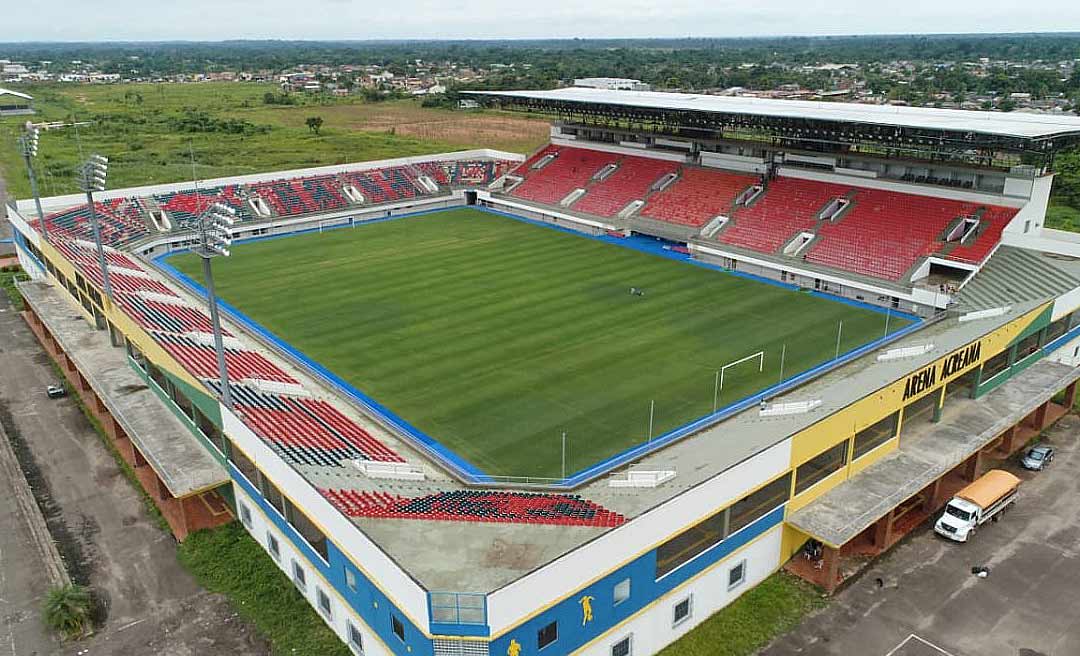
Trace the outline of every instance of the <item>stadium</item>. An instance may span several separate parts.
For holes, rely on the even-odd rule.
[[[1080,239],[1043,226],[1057,151],[1080,143],[1079,118],[587,89],[475,92],[480,102],[551,119],[551,142],[529,155],[480,150],[146,187],[40,199],[9,206],[19,260],[33,280],[21,284],[27,322],[132,468],[179,540],[201,529],[239,520],[354,653],[427,655],[654,654],[782,567],[831,592],[939,510],[955,491],[1015,451],[1074,406],[1080,370]],[[199,229],[213,211],[233,215],[231,254],[213,259],[214,285],[208,285]],[[206,308],[209,286],[224,316],[220,336]]]

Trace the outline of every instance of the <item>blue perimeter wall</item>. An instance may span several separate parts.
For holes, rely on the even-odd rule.
[[[920,317],[817,291],[809,291],[816,297],[906,319],[913,323],[897,331],[844,353],[837,359],[831,359],[743,399],[727,405],[710,414],[676,428],[646,443],[627,449],[553,484],[571,489],[613,469],[659,449],[769,398],[919,329],[923,321]],[[299,364],[412,440],[421,450],[455,472],[461,479],[474,483],[489,483],[495,480],[439,442],[305,354],[270,332],[234,307],[219,299],[219,307],[233,319]],[[800,287],[702,262],[672,249],[672,242],[642,236],[622,237],[584,234],[574,230],[479,206],[464,206],[533,225],[611,244],[794,291],[800,291]],[[455,210],[460,208],[440,208],[336,225],[328,228],[316,227],[282,234],[250,237],[235,243],[247,243],[292,237],[301,234],[347,228]],[[189,249],[166,252],[154,258],[154,264],[199,296],[205,296],[205,289],[197,282],[171,266],[166,260]]]

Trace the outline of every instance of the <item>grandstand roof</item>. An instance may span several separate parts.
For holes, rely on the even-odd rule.
[[[979,134],[1027,140],[1040,140],[1067,137],[1080,138],[1080,117],[1048,114],[1009,113],[866,104],[804,101],[662,92],[616,91],[586,88],[566,88],[557,90],[468,92],[507,99],[524,100],[554,108],[570,105],[606,105],[643,110],[753,116],[777,119],[793,119],[928,130],[949,133]]]
[[[32,96],[28,94],[4,88],[0,88],[0,96],[8,95],[16,97],[27,100],[32,100]]]

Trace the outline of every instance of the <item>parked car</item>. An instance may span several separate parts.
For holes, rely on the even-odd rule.
[[[59,385],[49,385],[46,389],[48,398],[53,399],[61,398],[66,396],[66,391],[64,387]]]
[[[1036,471],[1041,471],[1052,462],[1054,455],[1054,449],[1046,445],[1036,445],[1027,451],[1021,460],[1021,465],[1026,469]]]

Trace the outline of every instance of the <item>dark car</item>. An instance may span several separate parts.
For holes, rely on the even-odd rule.
[[[66,396],[66,391],[64,387],[59,385],[49,385],[46,390],[48,398],[52,399],[56,399],[61,398]]]
[[[1046,445],[1036,445],[1027,451],[1021,460],[1021,465],[1028,470],[1039,471],[1043,469],[1052,462],[1054,455],[1054,449]]]

